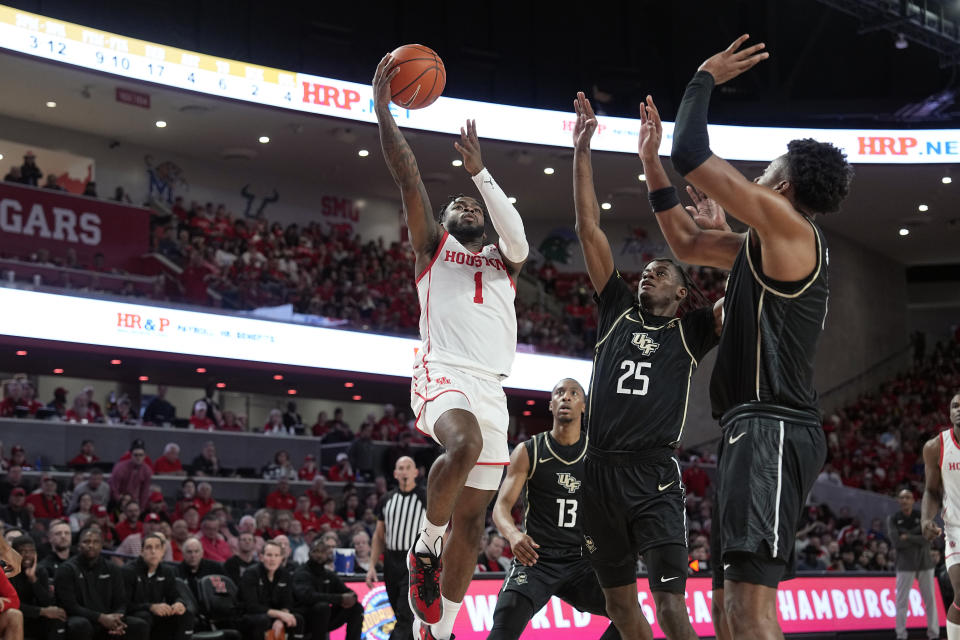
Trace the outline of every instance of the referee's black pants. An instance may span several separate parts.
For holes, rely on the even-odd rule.
[[[408,600],[409,578],[407,563],[408,550],[386,550],[384,554],[384,581],[387,594],[396,618],[396,623],[390,635],[390,640],[413,640],[412,626],[414,619]]]

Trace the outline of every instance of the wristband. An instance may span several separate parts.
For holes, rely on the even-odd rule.
[[[675,187],[669,186],[650,192],[648,196],[649,201],[654,213],[665,211],[679,205],[680,201]]]

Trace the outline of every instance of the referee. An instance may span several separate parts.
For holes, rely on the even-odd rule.
[[[412,458],[404,456],[396,461],[394,474],[399,486],[385,495],[378,506],[378,521],[372,542],[371,565],[366,577],[366,584],[370,589],[377,580],[377,574],[374,565],[380,554],[384,554],[384,581],[387,594],[395,615],[395,625],[390,635],[390,640],[413,640],[413,614],[409,606],[407,590],[408,584],[407,555],[418,536],[426,510],[426,495],[424,490],[415,484],[419,472]]]

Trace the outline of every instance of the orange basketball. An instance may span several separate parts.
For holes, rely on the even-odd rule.
[[[390,70],[399,66],[399,71],[391,81],[391,98],[394,103],[406,109],[420,109],[431,105],[441,94],[445,86],[446,75],[444,65],[439,56],[431,48],[417,44],[410,44],[399,47],[392,52],[394,63]]]

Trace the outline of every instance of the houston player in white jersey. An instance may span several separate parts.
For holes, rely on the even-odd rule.
[[[468,121],[455,146],[482,197],[500,243],[485,246],[485,212],[473,197],[456,197],[443,208],[438,221],[433,215],[414,155],[389,111],[392,56],[383,57],[373,79],[374,102],[384,156],[400,192],[415,257],[415,269],[421,309],[420,327],[422,344],[416,360],[410,394],[417,427],[447,449],[433,464],[428,477],[426,518],[418,539],[408,556],[410,605],[416,616],[413,633],[422,639],[446,640],[452,633],[452,627],[475,568],[487,508],[500,483],[503,466],[508,464],[506,399],[500,381],[509,374],[516,348],[515,279],[528,255],[528,246],[520,216],[484,166],[474,122]],[[452,532],[444,544],[443,534],[452,519]]]
[[[947,613],[947,640],[960,640],[960,391],[950,400],[949,415],[952,427],[942,432],[927,442],[923,449],[925,472],[925,488],[922,500],[921,517],[922,532],[931,542],[943,532],[945,536],[945,559],[949,577],[955,594],[954,600]],[[934,521],[942,506],[943,531]]]

